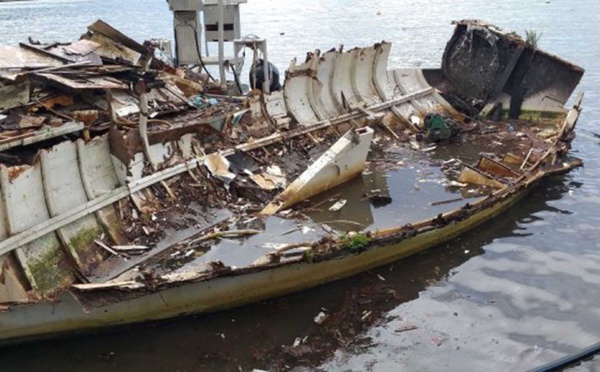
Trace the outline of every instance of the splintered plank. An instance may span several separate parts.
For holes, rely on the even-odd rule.
[[[0,140],[0,151],[4,151],[15,147],[24,146],[43,141],[75,132],[81,131],[84,126],[82,122],[68,122],[58,127],[44,128],[39,130],[26,133],[22,135],[18,135]]]
[[[144,47],[136,41],[124,34],[107,23],[101,20],[98,20],[88,26],[88,29],[93,32],[102,34],[111,39],[139,53],[144,53]]]
[[[128,85],[113,78],[106,76],[98,76],[86,77],[78,75],[59,75],[48,73],[36,73],[31,75],[36,79],[51,85],[57,85],[68,89],[79,90],[114,89],[119,89],[123,90],[128,89]]]

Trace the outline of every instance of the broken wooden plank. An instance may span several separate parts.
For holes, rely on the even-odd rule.
[[[99,44],[97,52],[101,57],[122,63],[124,62],[133,65],[137,65],[142,57],[142,54],[112,40],[111,38],[107,37],[100,33],[96,33],[91,36],[91,41]]]
[[[72,122],[70,123],[66,123],[59,127],[43,129],[33,132],[27,133],[21,136],[18,136],[4,141],[0,141],[0,151],[4,151],[15,147],[24,146],[52,138],[58,137],[63,135],[83,130],[83,123]]]
[[[108,245],[97,239],[95,239],[94,242],[97,245],[113,255],[118,256],[119,256],[119,253],[114,250],[108,246]]]
[[[68,52],[72,54],[85,55],[90,53],[96,50],[99,46],[99,44],[85,39],[81,39],[68,45],[64,46],[64,49]]]
[[[515,179],[521,176],[521,174],[513,170],[508,166],[493,159],[487,156],[481,156],[479,161],[477,165],[477,168],[483,171],[495,174],[504,177]]]
[[[109,89],[123,90],[130,89],[127,84],[105,76],[94,76],[88,77],[77,75],[76,74],[71,77],[67,75],[60,75],[49,73],[39,73],[37,72],[32,74],[35,79],[51,85],[57,85],[64,88],[76,90],[89,90],[102,89],[111,90]]]
[[[253,235],[259,234],[262,231],[258,230],[230,230],[228,231],[223,231],[210,233],[198,238],[190,240],[188,243],[188,246],[202,242],[219,238],[224,237],[233,237]]]
[[[39,68],[55,66],[62,66],[63,63],[55,59],[31,50],[16,46],[0,45],[0,69],[6,70],[9,69],[20,69]]]
[[[90,65],[95,66],[102,66],[103,62],[100,55],[96,51],[98,44],[88,40],[82,39],[77,43],[66,46],[64,45],[59,45],[51,48],[47,48],[48,51],[56,55],[65,57],[75,63],[85,61]],[[83,54],[73,51],[79,49],[86,53]],[[76,49],[68,49],[72,46]]]
[[[132,39],[102,20],[98,20],[93,23],[87,27],[90,31],[101,34],[112,40],[117,42],[128,48],[141,54],[145,52],[143,45]]]
[[[55,59],[59,61],[67,63],[72,63],[76,61],[66,57],[49,51],[38,46],[25,43],[19,43],[19,46],[23,48],[31,50],[35,52]]]
[[[465,165],[459,177],[459,182],[478,185],[491,187],[501,189],[505,187],[506,185],[484,174],[478,170],[469,166]]]
[[[81,61],[64,65],[55,66],[28,71],[24,74],[40,73],[45,72],[57,72],[63,70],[73,71],[67,70],[70,69],[76,67],[88,66],[92,62],[85,60]]]
[[[457,198],[440,201],[432,202],[429,203],[429,205],[434,206],[438,206],[452,203],[459,202],[464,200],[464,198],[460,197],[462,198]]]
[[[117,289],[121,288],[128,289],[133,289],[142,288],[146,286],[142,283],[131,280],[131,281],[100,283],[72,284],[71,287],[82,291],[92,291],[102,289]]]
[[[146,250],[150,249],[150,247],[142,245],[115,245],[117,246],[112,246],[112,249],[116,251],[129,251]]]

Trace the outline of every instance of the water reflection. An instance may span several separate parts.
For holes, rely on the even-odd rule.
[[[571,188],[562,179],[554,179],[532,194],[522,208],[512,208],[504,218],[505,223],[491,223],[459,240],[459,247],[467,252],[470,247],[485,247],[485,254],[460,266],[460,271],[443,282],[428,289],[419,299],[396,307],[389,315],[402,317],[402,321],[393,320],[367,331],[364,337],[370,337],[374,346],[355,355],[350,350],[340,350],[334,360],[325,365],[324,369],[363,370],[368,367],[377,370],[401,366],[415,370],[438,370],[439,366],[433,367],[427,356],[435,352],[435,359],[444,361],[444,369],[465,365],[465,359],[474,371],[488,367],[490,357],[494,358],[496,370],[520,370],[527,369],[596,342],[597,336],[594,331],[598,318],[599,299],[594,294],[600,281],[599,257],[595,254],[565,248],[566,244],[546,239],[539,235],[540,222],[548,223],[559,214],[569,214],[574,212],[552,206],[553,201],[563,199]],[[398,335],[395,331],[408,324],[418,326],[417,330]],[[535,241],[528,245],[523,244],[523,235],[537,234]]]

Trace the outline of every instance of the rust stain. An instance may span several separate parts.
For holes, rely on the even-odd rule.
[[[20,176],[20,175],[32,167],[28,165],[21,165],[19,166],[15,166],[7,168],[8,176],[9,176],[9,180],[11,183]]]
[[[138,132],[130,132],[126,135],[113,126],[109,132],[109,136],[110,152],[124,164],[130,164],[134,157],[134,153],[140,152],[142,148]],[[127,137],[137,139],[137,141],[133,140],[133,144],[128,143]]]
[[[66,107],[74,105],[74,100],[72,95],[60,94],[60,95],[45,99],[40,101],[41,105],[47,109],[52,109],[58,106],[62,107]]]
[[[71,117],[76,120],[79,121],[83,122],[85,126],[89,127],[90,126],[99,118],[99,114],[98,110],[81,110],[79,111],[75,111],[71,112]]]

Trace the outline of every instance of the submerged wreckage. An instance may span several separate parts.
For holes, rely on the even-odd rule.
[[[445,242],[494,217],[518,201],[544,177],[569,171],[582,162],[567,155],[581,108],[581,95],[570,110],[563,108],[584,73],[582,69],[534,47],[516,35],[479,21],[458,21],[438,69],[388,69],[387,60],[392,44],[384,42],[365,48],[309,53],[304,63],[291,63],[281,90],[266,93],[256,89],[243,96],[218,95],[225,88],[193,69],[177,68],[157,56],[165,54],[153,41],[140,44],[100,20],[78,42],[43,44],[34,41],[0,48],[0,195],[0,340],[5,343],[66,332],[224,309],[304,289],[358,273]],[[386,218],[370,214],[377,207]]]

